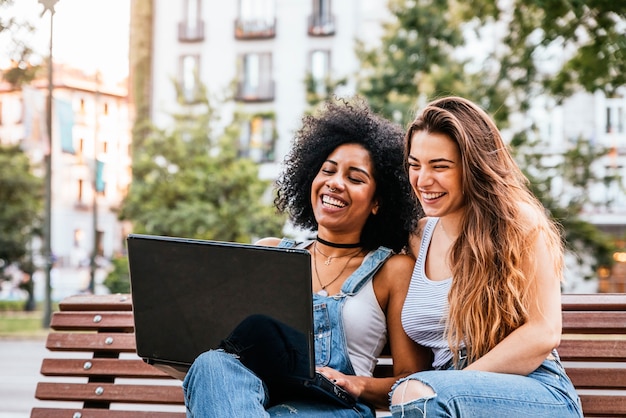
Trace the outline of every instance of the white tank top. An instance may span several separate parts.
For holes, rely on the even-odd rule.
[[[373,280],[369,280],[355,296],[348,296],[344,304],[342,314],[349,357],[356,375],[371,377],[379,355],[387,340],[386,318],[376,298],[373,287]]]
[[[409,337],[422,346],[431,348],[434,354],[433,367],[438,368],[447,363],[452,357],[445,335],[445,321],[448,311],[448,295],[452,282],[452,278],[434,282],[426,277],[425,268],[426,257],[434,229],[439,219],[435,218],[429,218],[423,232],[419,251],[402,312],[402,326]]]

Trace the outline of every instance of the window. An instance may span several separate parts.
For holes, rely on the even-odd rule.
[[[271,73],[272,69],[272,57],[270,53],[250,53],[240,56],[238,66],[238,86],[236,99],[242,101],[250,101],[254,102],[263,101],[270,101],[274,99],[274,84]]]
[[[275,0],[239,0],[239,16],[235,23],[235,37],[238,39],[248,39],[271,38],[275,36],[276,19],[275,16]]]
[[[335,21],[334,17],[331,13],[331,0],[312,0],[313,2],[312,8],[313,12],[309,18],[308,31],[309,35],[316,36],[329,36],[335,34]]]
[[[180,83],[180,93],[184,102],[189,103],[196,102],[199,91],[199,57],[194,55],[186,55],[181,58]]]
[[[614,105],[606,107],[606,133],[624,133],[624,120],[625,116],[624,111],[624,107],[619,105]]]
[[[249,158],[256,163],[275,161],[275,119],[269,116],[255,115],[248,121],[243,122],[239,142],[239,157]]]
[[[180,42],[198,42],[204,40],[204,22],[201,18],[201,0],[184,0],[183,20],[178,24],[178,37]]]
[[[311,52],[310,61],[310,71],[312,83],[312,93],[318,96],[327,96],[327,84],[330,74],[330,51],[324,50],[316,50]]]

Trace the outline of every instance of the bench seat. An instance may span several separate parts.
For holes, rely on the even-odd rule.
[[[43,360],[41,370],[44,380],[38,383],[35,396],[46,404],[32,409],[31,418],[109,418],[185,417],[184,401],[180,381],[145,363],[136,356],[131,299],[129,295],[78,295],[64,299],[60,304],[60,310],[53,314],[46,346],[50,353],[66,353],[63,358],[52,356]],[[563,328],[562,341],[558,351],[563,363],[581,398],[585,417],[626,417],[626,294],[562,294]],[[392,367],[390,357],[382,357],[375,375],[388,375]],[[77,404],[75,408],[59,406],[59,402],[73,402]]]

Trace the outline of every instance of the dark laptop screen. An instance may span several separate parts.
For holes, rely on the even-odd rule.
[[[185,371],[199,354],[218,345],[240,321],[252,314],[265,314],[285,323],[307,335],[312,347],[312,303],[310,255],[306,250],[289,249],[223,242],[147,235],[131,234],[127,239],[137,350],[138,355],[150,363],[177,366]],[[314,372],[314,350],[308,350],[311,357],[311,376]]]

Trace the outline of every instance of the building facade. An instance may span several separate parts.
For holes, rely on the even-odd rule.
[[[289,148],[293,133],[299,126],[303,115],[308,108],[307,92],[325,94],[325,84],[343,78],[351,79],[360,66],[354,51],[355,39],[371,42],[378,40],[381,33],[380,20],[388,12],[382,0],[240,0],[235,1],[201,0],[153,0],[153,21],[151,119],[157,126],[166,127],[171,120],[170,115],[178,109],[176,82],[185,101],[192,104],[201,85],[205,85],[211,96],[225,98],[218,101],[221,128],[231,123],[235,111],[245,115],[238,146],[240,155],[251,158],[260,164],[260,177],[267,179],[275,178],[283,157]],[[354,83],[350,81],[340,90],[342,95],[354,95]]]
[[[89,76],[65,66],[54,65],[51,148],[48,144],[46,121],[47,79],[37,79],[29,85],[16,89],[7,84],[0,84],[0,140],[4,143],[20,143],[44,176],[43,162],[46,152],[51,151],[52,188],[51,209],[51,247],[54,265],[51,275],[52,296],[55,301],[75,291],[88,289],[92,275],[97,274],[100,283],[106,271],[107,260],[123,251],[128,227],[117,219],[116,211],[127,192],[131,181],[131,160],[130,153],[131,137],[127,87],[103,85],[97,75]],[[36,281],[36,296],[41,299],[44,278],[37,276]],[[95,272],[90,266],[95,261]]]

